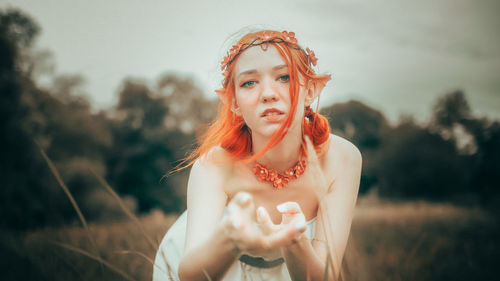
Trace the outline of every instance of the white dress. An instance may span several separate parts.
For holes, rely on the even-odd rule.
[[[223,280],[246,280],[250,281],[279,280],[291,280],[285,263],[279,250],[267,253],[260,257],[254,257],[244,254],[231,265]],[[162,240],[156,255],[153,273],[153,281],[179,280],[178,273],[178,269],[180,261],[183,255],[186,229],[187,215],[185,211],[170,228]],[[314,238],[314,234],[316,222],[316,218],[307,222],[306,234],[310,239]]]

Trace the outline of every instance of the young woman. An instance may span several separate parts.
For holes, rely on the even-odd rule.
[[[341,264],[348,238],[358,191],[361,169],[361,156],[358,149],[345,139],[331,134],[326,118],[311,109],[310,105],[320,94],[330,76],[316,74],[313,68],[317,60],[312,51],[299,45],[292,32],[264,30],[244,35],[232,48],[222,62],[223,87],[216,91],[220,98],[219,112],[216,121],[210,126],[199,147],[190,158],[192,164],[187,193],[187,210],[170,229],[163,239],[156,257],[153,280],[273,280],[324,280],[325,270],[332,281],[339,277]]]

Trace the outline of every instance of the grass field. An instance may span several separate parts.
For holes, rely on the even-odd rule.
[[[402,203],[387,202],[370,205],[358,206],[351,233],[351,238],[346,258],[350,280],[498,280],[496,269],[500,255],[500,229],[497,221],[492,215],[475,208],[462,208],[449,205],[422,202]]]
[[[498,280],[496,269],[500,255],[500,231],[497,218],[477,208],[465,208],[449,205],[424,202],[370,202],[361,199],[358,204],[344,261],[345,280]],[[151,280],[152,262],[156,251],[155,246],[148,243],[139,227],[132,222],[121,222],[96,225],[91,224],[90,229],[97,247],[89,240],[86,231],[78,225],[55,229],[47,228],[28,233],[0,233],[0,255],[3,280]],[[144,230],[157,244],[175,219],[176,215],[166,215],[158,210],[140,218]],[[100,257],[108,264],[103,266],[93,258]]]

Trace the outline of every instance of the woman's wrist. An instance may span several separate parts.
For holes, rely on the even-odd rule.
[[[222,238],[223,244],[228,247],[227,248],[231,255],[235,257],[236,259],[242,252],[242,251],[238,246],[238,245],[231,234],[232,231],[234,231],[234,227],[231,222],[230,220],[224,219],[223,219],[218,232],[217,235]]]
[[[305,233],[302,233],[292,240],[292,242],[284,247],[282,247],[283,252],[284,251],[293,252],[300,250],[300,249],[305,247],[308,243],[310,243],[309,239]]]

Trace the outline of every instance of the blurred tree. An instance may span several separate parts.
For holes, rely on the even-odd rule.
[[[484,204],[485,202],[488,206],[498,210],[500,207],[500,155],[500,122],[494,121],[478,120],[478,121],[483,129],[474,134],[478,147],[478,151],[476,154],[476,165],[473,170],[473,175],[474,175],[472,184],[473,191],[479,194]],[[466,127],[473,131],[470,128],[473,124],[467,124]]]
[[[23,67],[27,76],[32,78],[35,82],[48,82],[52,77],[55,73],[56,67],[53,55],[51,51],[44,49],[34,49],[25,56],[24,63]]]
[[[379,182],[378,186],[380,195],[392,198],[415,198],[439,200],[446,200],[452,196],[466,192],[467,188],[468,176],[464,171],[465,160],[459,156],[453,142],[445,140],[438,134],[432,133],[427,129],[418,125],[411,119],[407,118],[402,120],[398,126],[392,130],[385,136],[376,160],[377,164],[377,175]]]
[[[33,88],[32,82],[23,72],[19,64],[23,52],[30,48],[39,30],[38,25],[28,16],[17,10],[9,9],[0,11],[0,96],[0,171],[2,175],[2,183],[0,201],[0,228],[24,229],[43,225],[49,222],[63,222],[66,212],[58,212],[65,209],[65,204],[67,200],[60,204],[51,205],[48,201],[65,199],[62,193],[55,193],[51,187],[57,187],[53,178],[49,177],[47,168],[29,132],[30,124],[27,120],[30,114],[26,96]]]
[[[119,102],[111,119],[106,112],[93,113],[84,91],[85,80],[79,75],[58,75],[53,79],[52,86],[45,90],[39,89],[34,81],[38,64],[48,62],[33,54],[31,35],[35,35],[39,28],[19,11],[8,11],[0,20],[10,26],[2,25],[2,31],[0,35],[2,104],[0,129],[7,137],[2,139],[2,172],[6,177],[0,209],[3,225],[8,227],[23,228],[41,225],[64,223],[75,218],[74,210],[49,171],[35,142],[51,157],[86,216],[90,220],[119,217],[117,203],[102,190],[95,178],[88,172],[91,167],[99,174],[104,175],[123,196],[132,196],[125,199],[133,210],[137,202],[140,211],[147,211],[154,207],[160,207],[167,211],[180,211],[184,204],[183,196],[187,179],[185,171],[165,179],[166,187],[159,184],[162,177],[180,159],[184,157],[194,140],[194,133],[204,126],[200,124],[211,118],[215,111],[214,103],[204,98],[202,93],[190,80],[168,75],[161,78],[156,92],[152,92],[144,84],[126,81],[120,95]],[[167,88],[173,91],[168,95],[164,92]]]
[[[82,104],[82,106],[88,109],[90,106],[85,98],[86,94],[84,90],[85,82],[84,77],[78,74],[64,74],[55,76],[52,82],[50,89],[51,94],[53,95],[61,101],[67,104],[73,102]]]
[[[16,53],[17,50],[16,56],[21,51],[32,46],[34,41],[36,37],[39,33],[40,29],[37,23],[30,17],[19,10],[10,8],[5,10],[0,10],[0,32],[4,38],[8,41],[8,44],[11,44]]]
[[[163,120],[168,112],[168,109],[161,99],[153,96],[154,94],[144,85],[139,83],[135,83],[131,81],[126,81],[119,95],[119,99],[117,107],[117,112],[120,113],[123,118],[123,125],[129,126],[136,129],[140,128],[154,130],[160,128],[163,124]]]
[[[185,133],[191,133],[203,130],[203,126],[212,120],[215,116],[217,109],[217,101],[213,99],[211,100],[206,99],[202,91],[189,79],[183,79],[177,76],[168,74],[163,76],[158,80],[157,87],[158,94],[163,98],[164,102],[168,109],[169,113],[163,121],[167,129],[178,129]]]
[[[462,91],[458,90],[450,93],[444,96],[438,100],[433,109],[432,123],[437,126],[448,128],[452,127],[454,123],[459,123],[464,120],[471,119],[472,115],[470,107],[465,95]]]
[[[0,15],[0,88],[1,97],[0,110],[0,170],[3,178],[0,199],[0,227],[5,228],[23,229],[52,224],[66,223],[76,218],[75,212],[68,199],[58,185],[41,156],[39,148],[43,148],[55,163],[66,183],[90,219],[94,219],[109,211],[117,210],[118,206],[109,203],[113,199],[109,196],[107,204],[95,204],[95,197],[91,195],[100,188],[87,169],[92,166],[100,174],[105,174],[105,166],[103,162],[104,152],[111,143],[108,120],[104,113],[92,114],[89,103],[82,95],[83,78],[76,76],[61,76],[55,80],[52,89],[40,90],[34,82],[30,70],[22,65],[36,65],[37,61],[31,61],[32,46],[39,29],[35,22],[18,10],[1,10]]]
[[[41,186],[35,181],[19,173],[19,169],[26,169],[29,176],[35,176],[34,171],[40,167],[40,162],[30,164],[29,160],[36,151],[31,141],[22,129],[22,121],[26,113],[21,104],[21,74],[17,69],[17,59],[19,55],[19,48],[29,44],[36,34],[38,29],[35,23],[18,10],[0,10],[0,92],[1,96],[0,109],[0,170],[2,174],[2,183],[0,201],[0,228],[13,227],[17,228],[21,225],[26,224],[32,225],[36,218],[33,217],[33,212],[29,212],[29,216],[23,215],[23,204],[30,203],[25,196],[28,191],[22,188],[27,185]],[[22,223],[17,220],[24,220]]]
[[[342,135],[361,148],[369,149],[379,147],[381,135],[388,127],[388,122],[384,115],[379,111],[366,105],[359,101],[352,100],[344,103],[338,103],[322,109],[321,113],[329,117],[330,125],[333,131]]]
[[[147,211],[154,207],[161,207],[164,211],[177,212],[184,208],[184,194],[187,181],[186,172],[177,173],[165,180],[166,185],[162,186],[160,180],[165,173],[184,157],[195,141],[195,131],[212,117],[215,111],[215,107],[211,101],[205,99],[201,91],[189,79],[185,80],[173,75],[168,75],[160,78],[156,92],[152,91],[143,83],[129,79],[125,81],[119,94],[119,98],[112,127],[114,143],[107,157],[108,177],[113,186],[122,193],[132,195],[138,199],[139,211]]]
[[[469,184],[469,191],[479,195],[483,202],[490,206],[498,205],[500,198],[500,161],[500,125],[498,121],[491,121],[485,118],[476,118],[472,113],[465,95],[462,91],[458,90],[445,95],[439,99],[434,107],[432,120],[430,125],[431,129],[441,134],[444,138],[449,139],[454,142],[459,151],[467,158],[467,165],[464,173],[471,175]]]
[[[349,101],[344,103],[338,103],[322,109],[321,113],[329,118],[329,122],[333,132],[334,133],[344,137],[354,143],[360,150],[363,156],[363,167],[361,179],[360,190],[361,194],[365,193],[373,186],[377,183],[377,179],[375,171],[378,164],[374,161],[383,136],[389,128],[387,120],[381,112],[366,105],[359,101]]]
[[[49,53],[41,51],[37,52],[33,52],[34,43],[40,31],[40,27],[32,18],[21,11],[13,8],[9,8],[5,10],[0,10],[1,17],[0,18],[0,32],[7,41],[13,53],[12,60],[15,61],[15,67],[27,77],[31,77],[31,75],[34,70],[33,57],[37,57],[40,66],[42,66],[41,62],[44,62],[45,71],[50,71],[49,63]],[[41,69],[37,69],[37,73],[40,73]]]
[[[161,205],[156,198],[150,195],[149,191],[159,188],[159,180],[164,172],[161,167],[157,166],[160,162],[164,164],[163,168],[168,166],[168,159],[172,159],[172,152],[163,144],[165,131],[159,130],[167,110],[159,101],[154,98],[152,92],[143,84],[126,80],[119,94],[119,99],[116,109],[118,118],[111,123],[111,131],[113,135],[113,147],[107,154],[108,178],[113,187],[123,194],[128,194],[137,197],[140,211],[146,211],[155,206]]]
[[[432,118],[429,126],[432,131],[439,133],[442,137],[455,143],[456,146],[460,153],[465,154],[474,154],[477,150],[476,139],[470,130],[463,125],[471,123],[467,121],[474,119],[469,105],[464,93],[462,91],[458,90],[445,95],[438,100],[434,106]]]

